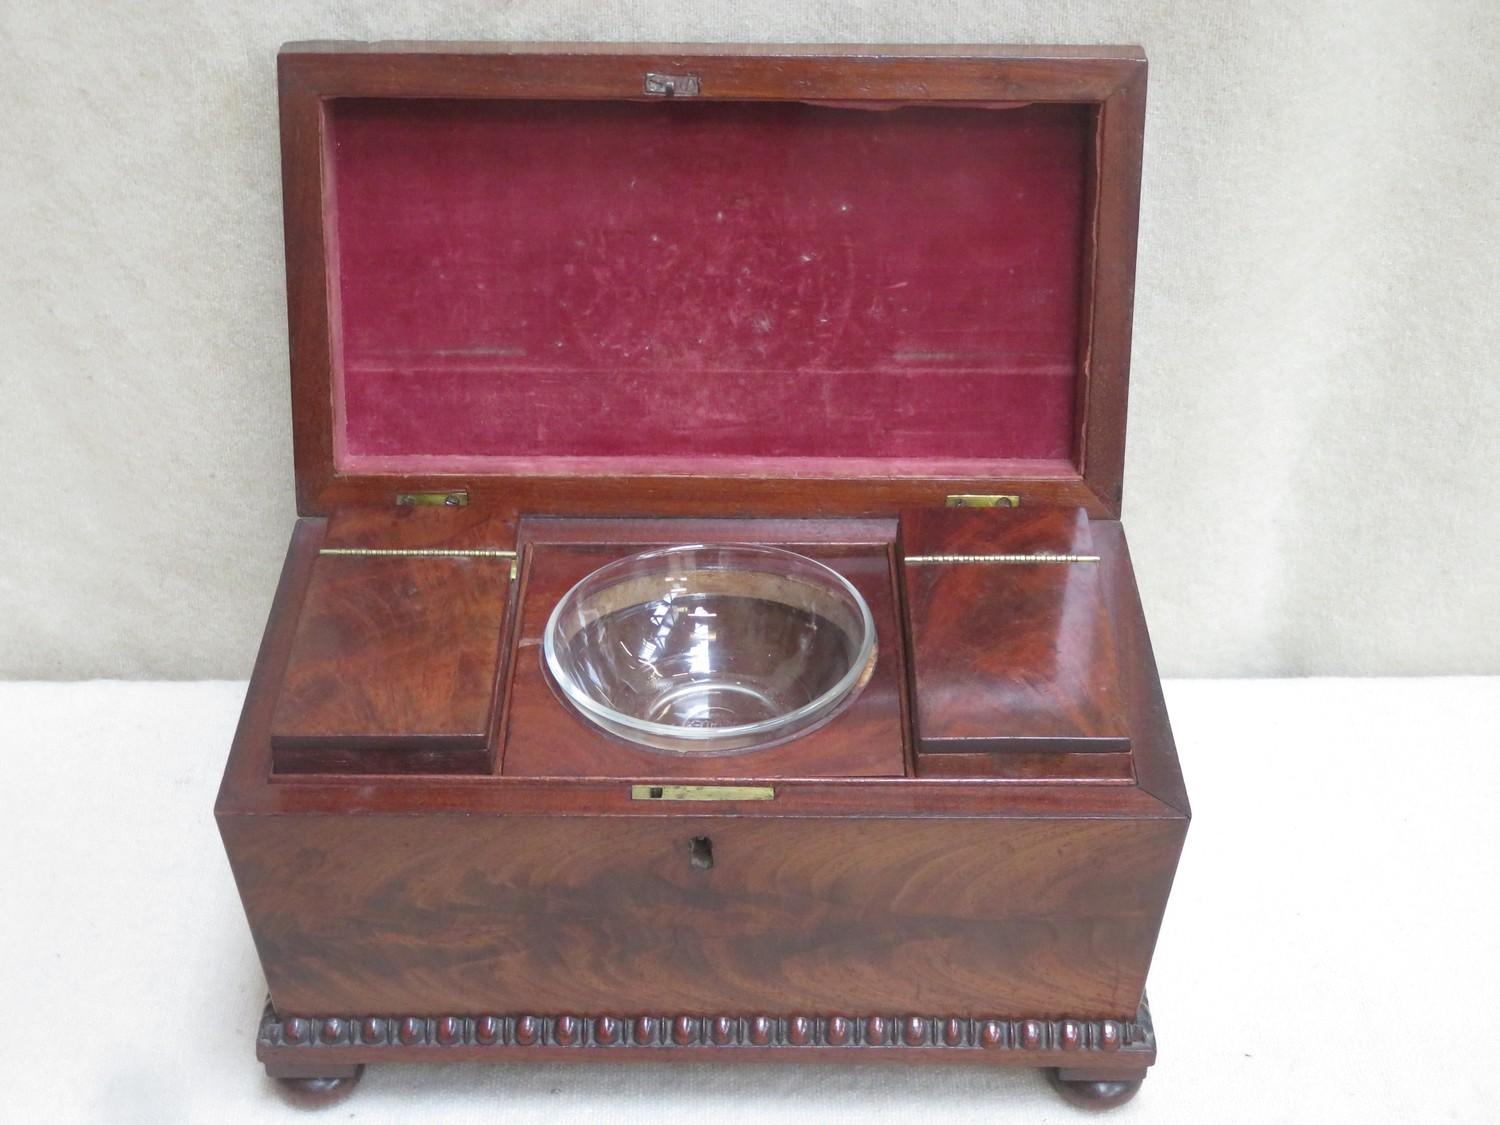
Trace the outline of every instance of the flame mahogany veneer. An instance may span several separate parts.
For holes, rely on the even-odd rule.
[[[479,557],[336,557],[316,568],[304,598],[291,658],[278,697],[271,735],[278,770],[285,772],[484,772],[487,768],[503,630],[510,589],[508,560]]]
[[[998,567],[982,565],[925,565],[906,563],[903,588],[908,610],[918,746],[925,762],[938,753],[1013,752],[1123,753],[1129,750],[1128,727],[1097,565],[1090,563]],[[1086,515],[1079,510],[1038,509],[1006,511],[952,509],[904,512],[900,523],[901,557],[988,554],[1092,555],[1095,547]]]
[[[1119,515],[1146,63],[1135,48],[797,48],[312,44],[283,49],[280,78],[298,518],[215,811],[271,994],[256,1053],[293,1094],[326,1099],[346,1091],[367,1061],[684,1058],[951,1061],[1049,1067],[1064,1094],[1098,1105],[1128,1098],[1156,1056],[1144,984],[1190,814]],[[862,590],[876,618],[880,654],[867,687],[818,729],[777,746],[715,759],[651,753],[594,730],[562,703],[538,656],[541,624],[567,587],[597,565],[651,546],[687,542],[776,543],[825,560]],[[633,787],[698,784],[770,786],[772,799],[640,800]],[[953,493],[1015,494],[1019,509],[945,509]],[[1075,562],[975,562],[972,557],[1039,553],[1080,556]],[[409,492],[452,493],[453,505],[399,506]]]

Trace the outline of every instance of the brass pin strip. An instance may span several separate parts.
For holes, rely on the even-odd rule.
[[[633,785],[630,791],[633,800],[694,801],[713,801],[770,800],[775,796],[774,788],[758,786],[688,785]]]
[[[915,565],[938,564],[1005,564],[1009,565],[1087,563],[1100,561],[1099,555],[1062,554],[947,554],[943,555],[921,555],[905,556],[904,563]]]
[[[472,557],[513,559],[517,557],[517,551],[509,549],[451,549],[423,548],[401,549],[361,548],[323,548],[319,550],[319,555],[362,557]]]

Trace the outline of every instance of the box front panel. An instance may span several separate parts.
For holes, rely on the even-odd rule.
[[[674,810],[662,816],[526,818],[481,816],[230,816],[220,822],[276,1007],[284,1014],[750,1014],[1130,1017],[1136,1010],[1185,827],[1181,821],[716,817]]]

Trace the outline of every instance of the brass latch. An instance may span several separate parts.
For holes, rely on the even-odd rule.
[[[397,492],[395,499],[396,506],[404,507],[433,506],[460,507],[468,506],[469,496],[466,488],[457,490],[420,491],[414,492]]]
[[[1013,494],[949,494],[945,500],[945,506],[956,508],[992,508],[996,507],[1019,508],[1021,501],[1020,496]]]
[[[644,92],[648,95],[671,97],[691,97],[700,95],[701,83],[698,75],[678,75],[649,72],[645,75]]]

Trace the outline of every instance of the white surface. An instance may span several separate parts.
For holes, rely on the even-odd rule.
[[[1149,984],[1162,1055],[1136,1100],[1107,1120],[1164,1122],[1495,1121],[1495,1022],[1500,1013],[1495,896],[1499,885],[1500,679],[1176,683],[1167,690],[1196,814]],[[0,1060],[0,1119],[126,1123],[292,1120],[252,1057],[264,985],[210,812],[244,688],[241,683],[0,685],[0,820],[7,844],[0,856],[0,973],[6,1029]],[[712,1121],[718,1123],[828,1120],[977,1122],[1078,1120],[1036,1073],[947,1068],[506,1066],[372,1067],[353,1096],[324,1121]]]
[[[1163,670],[1172,675],[1500,673],[1499,473],[1494,471],[1500,400],[1492,329],[1500,299],[1499,25],[1494,0],[1142,3],[1132,0],[908,0],[851,4],[820,0],[454,0],[229,4],[13,0],[0,6],[0,259],[0,484],[14,501],[0,537],[0,677],[238,677],[250,668],[293,510],[274,63],[278,43],[295,38],[459,38],[900,42],[1142,42],[1152,59],[1125,509]]]

